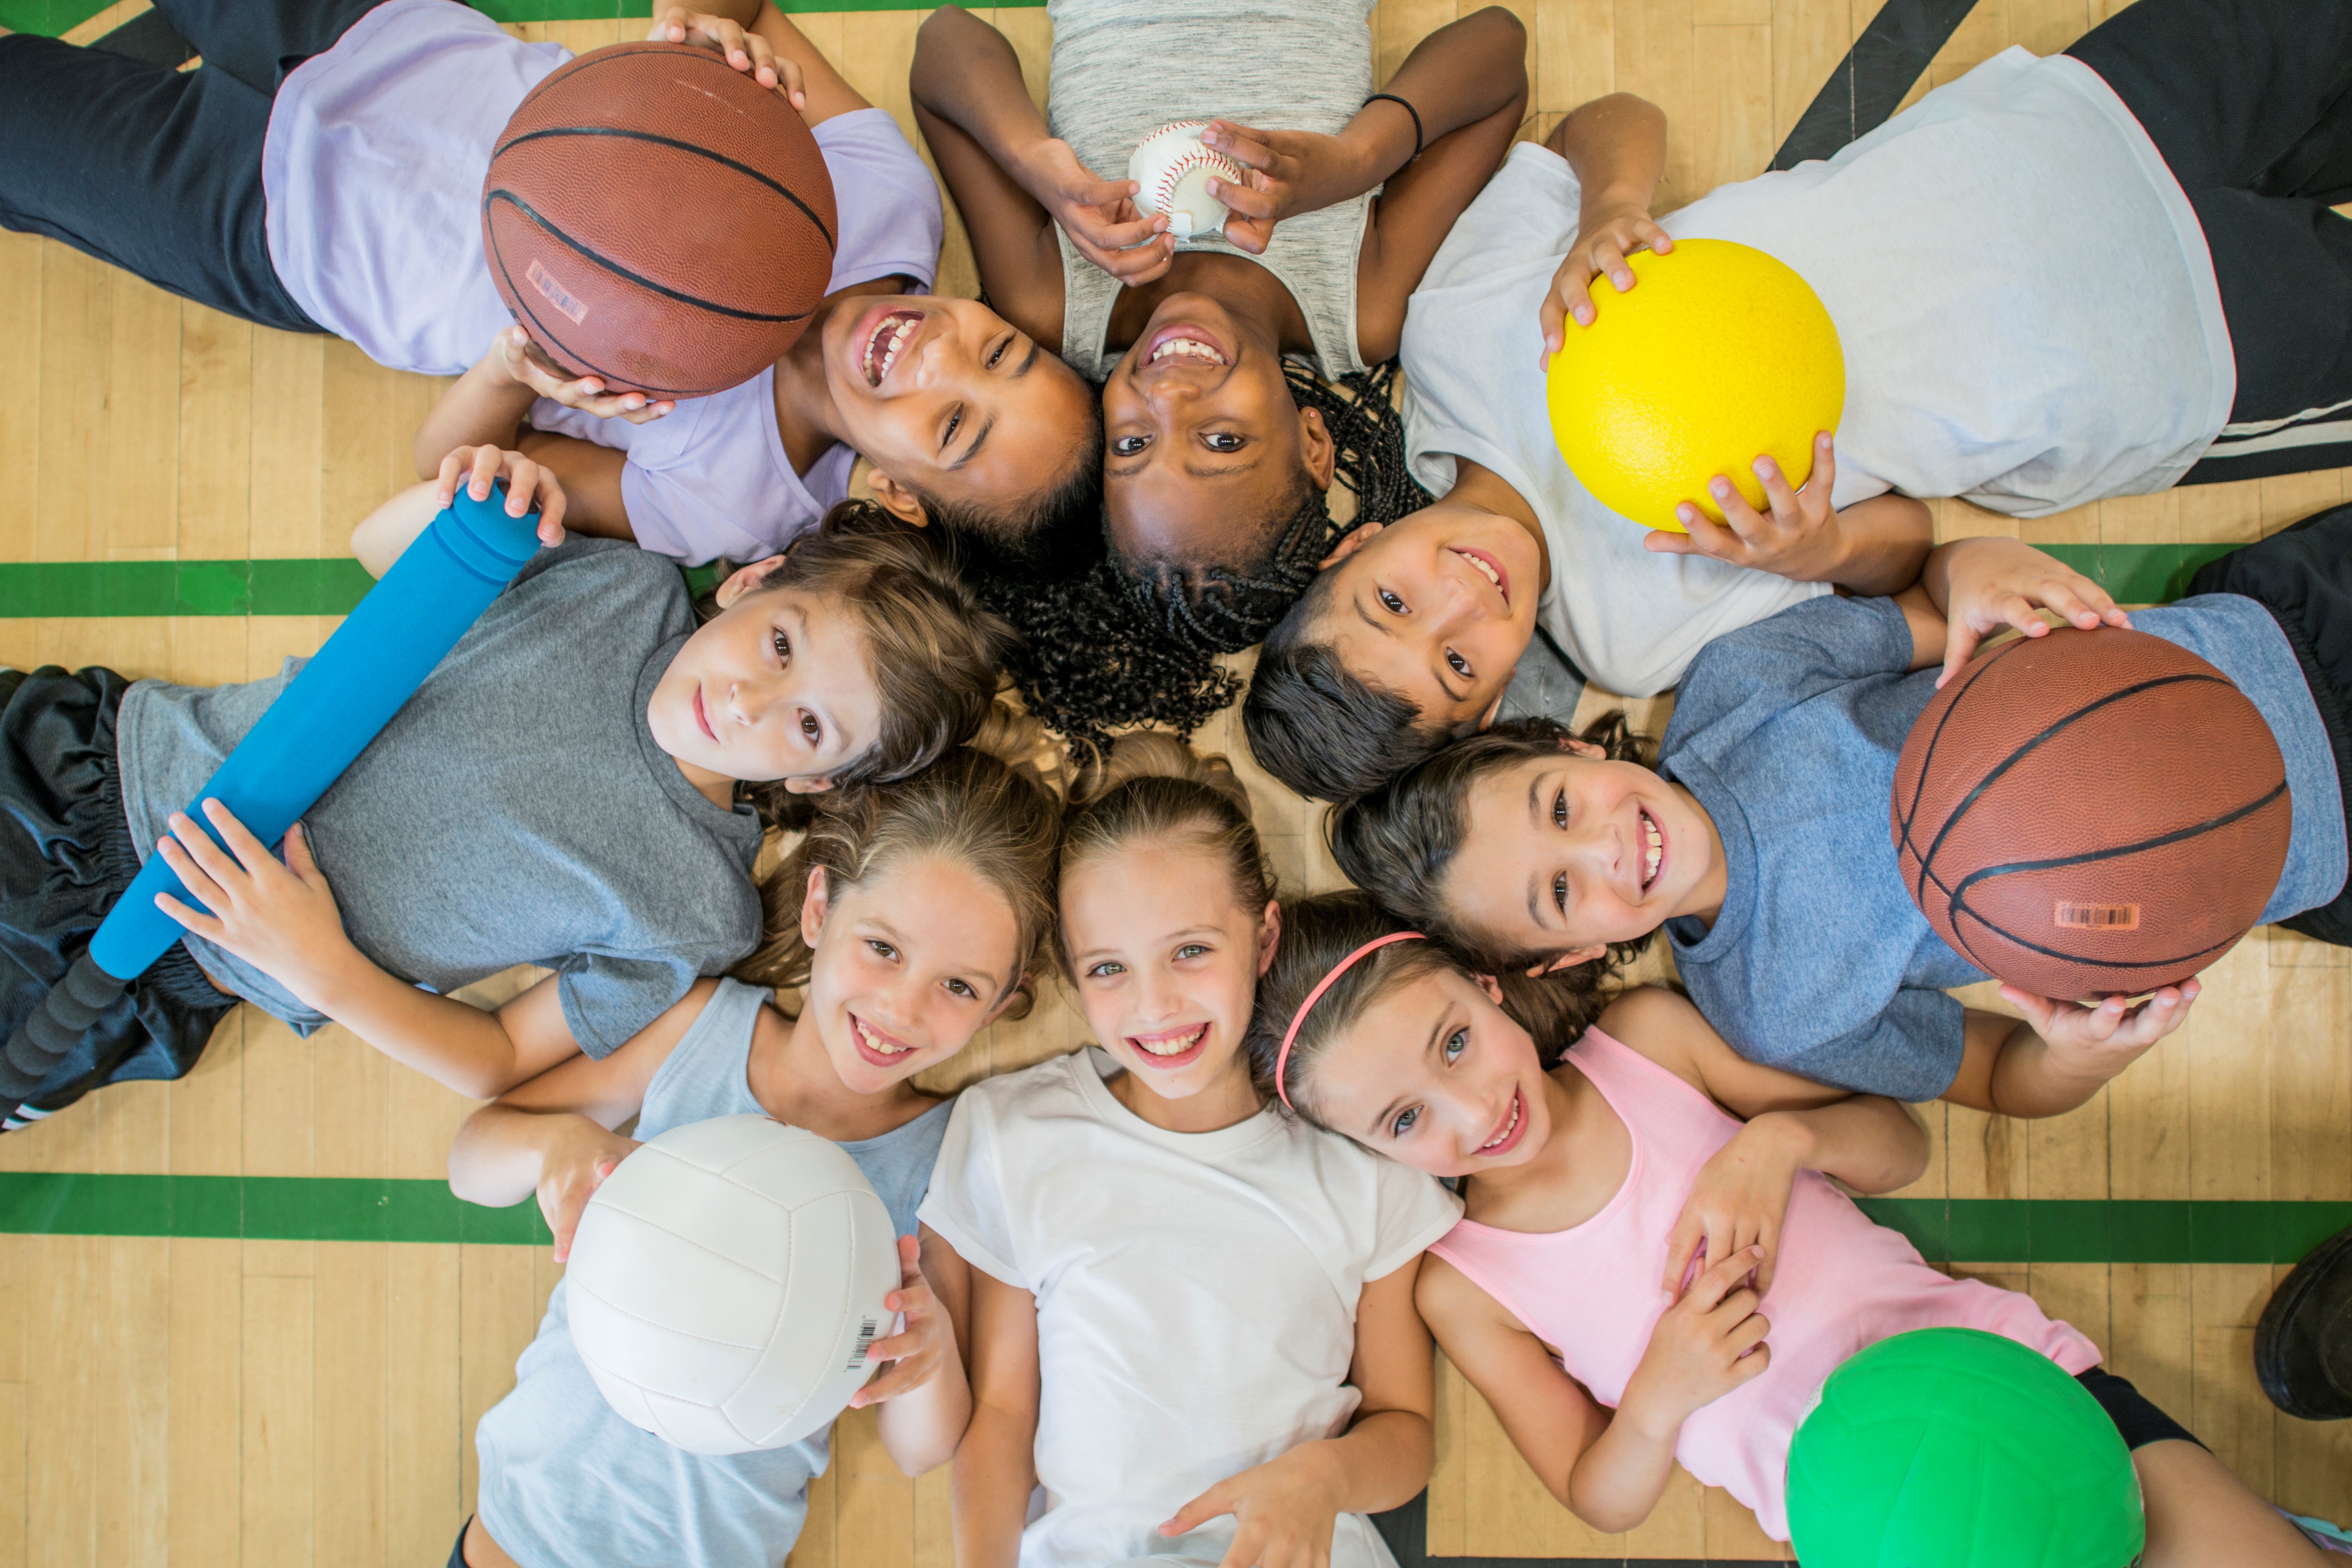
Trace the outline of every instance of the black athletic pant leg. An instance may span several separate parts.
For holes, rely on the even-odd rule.
[[[156,0],[156,6],[181,37],[196,49],[205,67],[219,67],[266,97],[273,97],[287,75],[305,60],[331,47],[352,25],[381,0]]]
[[[288,71],[333,44],[376,0],[162,0],[159,8],[182,37],[202,52],[203,65],[186,72],[27,34],[0,39],[0,226],[54,237],[190,299],[263,325],[297,331],[320,331],[282,287],[268,257],[261,158],[274,94]]]
[[[2229,592],[2252,598],[2273,615],[2294,651],[2334,751],[2348,824],[2352,824],[2352,506],[2343,506],[2306,518],[2258,543],[2231,552],[2202,567],[2189,582],[2189,594]],[[2352,946],[2352,884],[2330,903],[2280,922],[2284,927],[2337,946]]]
[[[2098,72],[2137,117],[2179,181],[2203,226],[2231,337],[2238,387],[2231,424],[2183,482],[2204,483],[2352,465],[2352,222],[2329,208],[2352,197],[2352,6],[2342,0],[2141,0],[2079,40],[2068,52]]]

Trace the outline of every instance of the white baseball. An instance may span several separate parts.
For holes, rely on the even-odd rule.
[[[1192,120],[1171,122],[1152,132],[1139,143],[1131,157],[1127,176],[1140,187],[1134,199],[1144,216],[1165,213],[1169,220],[1169,232],[1181,240],[1223,229],[1229,209],[1207,193],[1206,183],[1212,176],[1236,184],[1244,183],[1244,171],[1228,155],[1202,145],[1201,135],[1208,121]]]

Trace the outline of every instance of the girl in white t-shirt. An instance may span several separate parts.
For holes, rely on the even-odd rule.
[[[968,1088],[955,1107],[920,1218],[972,1266],[969,1359],[975,1416],[956,1457],[956,1548],[960,1563],[1045,1568],[1141,1562],[1388,1568],[1394,1561],[1365,1513],[1404,1504],[1423,1488],[1433,1466],[1431,1341],[1412,1302],[1420,1251],[1454,1225],[1459,1205],[1435,1182],[1272,1109],[1242,1050],[1257,979],[1275,954],[1280,914],[1244,789],[1221,758],[1202,759],[1164,735],[1131,735],[1078,781],[1059,861],[1064,956],[1097,1046]]]

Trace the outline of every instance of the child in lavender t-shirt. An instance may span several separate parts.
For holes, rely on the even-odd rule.
[[[840,222],[832,290],[784,360],[722,397],[673,406],[606,396],[595,382],[559,382],[518,344],[485,260],[478,204],[492,147],[523,97],[572,57],[559,45],[524,43],[457,0],[307,0],[300,5],[170,0],[160,14],[204,58],[189,72],[43,37],[0,35],[0,226],[51,235],[188,298],[269,328],[343,335],[387,367],[465,377],[428,420],[416,453],[427,475],[455,448],[493,439],[511,449],[527,417],[536,455],[566,484],[579,530],[630,538],[683,559],[773,554],[845,492],[854,453],[874,459],[876,497],[899,517],[978,530],[1030,548],[1042,528],[1094,515],[1100,467],[1098,417],[1088,388],[982,304],[929,298],[944,223],[938,190],[896,122],[863,99],[768,0],[701,0],[701,9],[663,5],[649,37],[710,48],[787,97],[813,128],[835,185]],[[665,190],[614,194],[659,206],[680,198]]]

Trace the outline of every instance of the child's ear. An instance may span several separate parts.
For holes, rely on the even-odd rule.
[[[1560,749],[1583,758],[1593,760],[1606,760],[1607,754],[1603,747],[1592,742],[1572,737],[1563,737],[1559,744]]]
[[[1480,716],[1475,727],[1477,732],[1483,733],[1491,728],[1499,716],[1499,712],[1507,694],[1499,694],[1495,700]]]
[[[801,932],[804,945],[813,951],[817,945],[829,903],[829,892],[826,873],[823,866],[814,866],[809,871],[801,915]]]
[[[722,610],[730,607],[782,563],[784,558],[780,554],[741,568],[722,582],[715,591],[716,601]]]
[[[1600,959],[1606,956],[1608,950],[1606,945],[1594,945],[1579,948],[1559,956],[1547,963],[1532,966],[1526,971],[1530,978],[1538,978]]]
[[[1381,532],[1386,525],[1377,522],[1365,522],[1358,525],[1339,539],[1330,552],[1318,563],[1318,570],[1330,569],[1347,559]]]
[[[929,520],[921,500],[911,491],[888,476],[874,469],[867,476],[869,487],[877,503],[898,519],[917,528],[927,527]]]
[[[1015,1000],[1029,993],[1034,977],[1029,970],[1024,969],[1013,986],[1009,987],[991,1008],[980,1027],[985,1028],[996,1021]]]
[[[1319,410],[1303,407],[1297,410],[1300,421],[1302,457],[1318,488],[1328,491],[1333,482],[1336,459],[1336,446]]]
[[[1497,977],[1490,974],[1479,973],[1473,977],[1479,988],[1496,1007],[1502,1006],[1504,1001],[1503,993]]]
[[[1257,941],[1258,949],[1256,973],[1261,978],[1267,973],[1277,951],[1281,927],[1281,913],[1278,900],[1269,900],[1263,914]]]
[[[788,793],[795,794],[815,794],[826,792],[833,789],[833,782],[829,777],[813,778],[791,778],[782,780]]]

